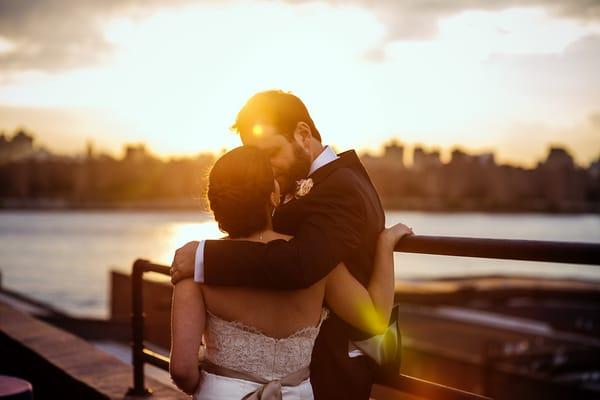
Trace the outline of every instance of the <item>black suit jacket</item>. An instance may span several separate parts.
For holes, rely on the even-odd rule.
[[[308,287],[322,279],[340,262],[344,262],[354,277],[366,286],[371,276],[377,239],[384,226],[384,213],[378,196],[365,170],[353,150],[340,154],[340,158],[320,168],[311,175],[314,184],[312,190],[305,196],[292,200],[278,208],[274,217],[274,227],[276,231],[295,236],[290,241],[278,240],[264,244],[244,241],[206,241],[204,255],[205,281],[207,285],[246,286],[259,288],[292,290]],[[348,339],[361,337],[361,333],[347,325],[333,314],[323,325],[315,346],[311,366],[311,381],[317,399],[341,398],[356,399],[369,399],[371,376],[366,357],[348,358]]]

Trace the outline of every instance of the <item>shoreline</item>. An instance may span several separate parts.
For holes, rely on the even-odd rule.
[[[157,201],[105,203],[76,203],[57,201],[43,201],[5,202],[0,201],[0,213],[15,211],[43,211],[48,212],[57,211],[71,211],[75,212],[90,211],[155,212],[161,211],[172,212],[196,212],[211,215],[210,210],[205,205],[200,205],[195,201]],[[600,204],[587,207],[531,207],[527,208],[499,207],[407,207],[388,205],[383,201],[384,211],[397,212],[424,212],[436,214],[491,214],[500,215],[513,214],[517,215],[524,214],[557,215],[600,215]]]

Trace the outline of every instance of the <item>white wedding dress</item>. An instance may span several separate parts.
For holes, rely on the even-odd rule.
[[[207,328],[204,335],[206,347],[204,357],[206,361],[217,369],[239,372],[239,376],[248,376],[256,379],[239,379],[236,374],[219,374],[207,372],[204,368],[201,373],[201,382],[198,389],[194,395],[194,399],[209,400],[218,399],[229,400],[239,400],[265,387],[266,383],[282,381],[281,392],[283,400],[301,400],[314,398],[310,382],[306,373],[306,378],[292,386],[287,386],[285,382],[287,377],[308,369],[314,344],[322,323],[329,313],[323,309],[319,323],[315,326],[304,327],[286,338],[274,338],[266,335],[256,329],[235,321],[226,321],[207,311]]]

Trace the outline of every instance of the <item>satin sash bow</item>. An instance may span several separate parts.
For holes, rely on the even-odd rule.
[[[241,400],[282,400],[282,386],[297,386],[310,377],[310,372],[309,367],[302,368],[280,379],[269,381],[251,374],[216,365],[205,361],[201,367],[206,371],[213,374],[236,379],[240,379],[262,384],[259,388],[243,396]]]

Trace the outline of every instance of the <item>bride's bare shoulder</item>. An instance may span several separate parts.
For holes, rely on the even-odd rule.
[[[260,242],[269,242],[275,240],[284,240],[288,241],[294,237],[292,236],[284,234],[270,230],[265,232],[258,237],[246,237],[233,239],[227,236],[220,238],[220,240],[242,240]]]

